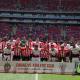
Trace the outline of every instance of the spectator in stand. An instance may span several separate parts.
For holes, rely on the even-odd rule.
[[[40,58],[41,56],[41,61],[50,61],[50,56],[49,49],[49,45],[47,41],[45,41],[44,44],[43,48],[41,49]]]

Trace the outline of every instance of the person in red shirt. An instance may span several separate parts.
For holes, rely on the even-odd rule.
[[[23,39],[20,44],[21,55],[21,59],[24,61],[25,61],[26,49],[26,43]]]
[[[64,46],[61,46],[61,50],[60,48],[58,52],[58,56],[57,56],[59,61],[61,62],[63,60],[65,63],[66,61],[66,53],[67,53],[65,49],[64,50]]]
[[[23,46],[25,47],[21,47],[21,53],[23,62],[24,61],[31,61],[32,57],[32,49],[29,48],[29,46]]]
[[[16,42],[17,43],[20,45],[20,39],[21,38],[17,37]]]
[[[27,43],[28,42],[26,42],[23,40],[22,40],[20,45],[21,53],[21,59],[24,61],[31,61],[32,56],[31,53],[32,55],[32,50],[31,49]]]
[[[31,38],[29,38],[27,42],[27,45],[30,46],[28,47],[32,49],[33,47],[33,42]]]
[[[13,47],[14,56],[13,54],[13,60],[18,60],[16,61],[20,60],[21,52],[20,48],[19,43],[18,44],[17,41]]]
[[[43,46],[45,47],[41,49],[40,58],[41,56],[41,61],[48,61],[50,59],[49,48],[47,46]]]
[[[29,48],[30,47],[26,45],[26,54],[25,55],[26,61],[31,61],[32,59],[32,50],[33,49]]]

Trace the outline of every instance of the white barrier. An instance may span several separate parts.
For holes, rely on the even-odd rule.
[[[23,73],[51,73],[64,74],[72,74],[74,71],[75,67],[75,63],[71,63],[63,62],[65,63],[59,62],[39,62],[41,63],[37,62],[25,62],[19,61],[5,62],[1,61],[3,62],[0,62],[0,72],[10,72]]]

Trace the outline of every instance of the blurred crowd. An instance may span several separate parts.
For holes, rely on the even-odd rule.
[[[80,4],[79,6],[80,2],[79,0],[74,1],[76,0],[45,0],[47,1],[43,0],[0,0],[0,10],[22,10],[26,11],[35,10],[50,11],[79,11],[80,9]]]

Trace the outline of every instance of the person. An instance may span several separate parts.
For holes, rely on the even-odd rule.
[[[15,44],[16,41],[13,36],[12,38],[11,36],[10,40],[9,40],[5,43],[10,43],[11,45],[11,47],[12,49]]]
[[[50,61],[50,55],[48,46],[45,45],[44,48],[41,49],[40,58],[41,56],[41,61]]]
[[[65,41],[60,45],[63,46],[67,49],[71,49],[72,47],[69,42]]]
[[[27,42],[27,44],[29,47],[29,48],[33,49],[34,40],[33,42],[31,38],[29,38]]]
[[[0,38],[0,60],[2,61],[3,49],[2,38]]]
[[[33,61],[36,62],[34,61],[40,62],[40,48],[39,50],[37,43],[36,45],[35,43],[34,48],[32,51],[32,61]]]
[[[7,45],[8,41],[7,43],[7,37],[3,37],[2,40],[2,48],[4,49]]]
[[[70,61],[71,63],[72,61],[73,58],[78,58],[79,60],[79,48],[75,46],[77,45],[73,44],[72,46],[74,47],[71,48]]]
[[[56,48],[54,48],[54,45],[51,45],[51,49],[50,47],[49,52],[51,56],[51,61],[55,61],[56,60],[56,56],[57,52]]]
[[[15,42],[15,45],[13,47],[13,54],[14,52],[13,56],[13,60],[15,60],[19,61],[20,59],[21,54],[20,47],[19,43],[17,42]]]
[[[21,40],[20,47],[21,55],[20,56],[20,60],[21,58],[24,62],[26,60],[26,56],[25,58],[26,52],[26,42],[23,40]]]
[[[9,43],[7,43],[7,48],[6,46],[3,50],[3,56],[5,61],[11,61],[12,57],[11,59],[11,51],[12,53],[11,44]]]
[[[55,40],[51,40],[49,43],[49,48],[51,48],[51,45],[54,45],[55,49],[57,46],[56,42],[53,41]]]
[[[63,45],[62,45],[60,50],[59,48],[58,56],[58,60],[61,62],[62,61],[66,62],[66,50],[65,50]]]
[[[69,42],[65,41],[64,40],[63,44],[60,45],[63,46],[64,46],[64,50],[66,55],[65,58],[66,56],[66,61],[69,62],[69,54],[70,56],[72,46],[71,46]]]
[[[38,48],[41,48],[42,46],[42,42],[38,39],[40,38],[36,38],[35,42],[34,40],[33,43],[33,48],[34,46],[34,45],[38,45]]]
[[[25,55],[25,60],[27,61],[31,61],[32,59],[32,49],[28,47],[30,46],[26,45],[26,51],[24,57]]]
[[[26,45],[23,47],[21,47],[21,52],[22,60],[25,61],[31,61],[32,57],[32,50],[33,49],[29,48],[30,47]]]

